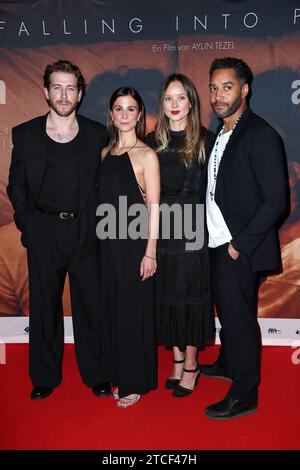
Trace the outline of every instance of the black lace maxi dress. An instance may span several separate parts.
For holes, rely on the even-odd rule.
[[[187,345],[195,346],[200,348],[213,338],[214,327],[213,311],[210,284],[209,257],[206,232],[204,246],[200,249],[196,247],[187,250],[186,244],[187,240],[183,233],[180,239],[175,239],[174,226],[174,217],[171,221],[170,239],[162,239],[162,218],[161,216],[160,231],[160,239],[158,240],[157,253],[158,268],[155,277],[155,304],[157,340],[167,346],[177,346],[180,350],[184,351]],[[196,162],[189,168],[179,161],[179,151],[183,142],[185,131],[170,131],[170,141],[167,150],[157,152],[160,161],[161,181],[161,203],[170,206],[175,203],[179,204],[183,214],[185,203],[192,206],[192,225],[195,230],[196,218],[196,204],[205,203],[205,195],[203,165]],[[207,156],[213,145],[213,133],[207,132]],[[152,133],[147,136],[147,144],[156,149],[154,134]]]

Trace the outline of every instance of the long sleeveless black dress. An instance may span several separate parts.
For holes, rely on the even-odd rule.
[[[209,255],[206,236],[203,248],[199,249],[187,249],[186,245],[187,239],[183,236],[177,240],[174,235],[174,221],[171,221],[171,235],[170,239],[159,238],[157,246],[157,257],[158,267],[155,279],[155,304],[156,332],[157,340],[167,346],[177,346],[180,350],[184,351],[188,345],[199,347],[212,340],[214,332],[214,324],[211,292],[210,287]],[[185,203],[191,205],[193,209],[193,227],[195,227],[195,210],[196,204],[203,204],[205,200],[203,165],[196,162],[188,168],[180,161],[179,152],[182,147],[185,136],[185,131],[170,131],[170,140],[167,149],[157,152],[160,164],[161,180],[161,204],[171,206],[175,203],[180,205],[183,212]],[[209,155],[214,139],[213,133],[207,132],[206,147],[206,155]],[[146,140],[149,146],[156,150],[157,147],[153,133],[149,133]]]
[[[118,386],[120,398],[133,393],[144,394],[157,386],[156,352],[154,318],[154,286],[153,277],[141,282],[140,271],[140,264],[146,250],[147,240],[141,239],[119,238],[119,196],[126,196],[128,209],[132,204],[140,204],[144,207],[144,202],[134,172],[129,155],[125,153],[121,155],[114,155],[108,154],[101,165],[99,191],[100,204],[111,204],[116,210],[116,238],[101,240],[99,244],[100,256],[101,284],[101,314],[103,322],[103,354],[104,366],[107,370],[107,376],[114,386]],[[127,228],[133,218],[128,216]]]

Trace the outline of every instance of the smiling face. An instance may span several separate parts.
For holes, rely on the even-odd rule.
[[[170,127],[172,128],[172,125],[181,123],[182,127],[186,126],[188,114],[190,113],[191,104],[186,92],[181,82],[175,81],[170,83],[164,94],[163,99],[163,110],[166,116],[169,120]]]
[[[126,132],[133,130],[136,126],[141,114],[138,105],[137,101],[131,96],[127,95],[118,97],[113,104],[111,112],[111,117],[113,121],[114,125],[119,131]]]
[[[78,90],[77,79],[74,74],[70,73],[60,72],[53,72],[50,77],[50,81],[49,90],[46,88],[44,88],[44,93],[49,105],[59,116],[66,117],[72,114],[75,110],[82,96],[82,92]]]
[[[213,72],[211,77],[209,86],[210,94],[210,103],[214,111],[218,117],[224,119],[239,113],[243,111],[246,105],[246,97],[249,91],[249,87],[247,83],[242,84],[238,77],[237,77],[234,69],[229,68],[227,69],[218,69]]]

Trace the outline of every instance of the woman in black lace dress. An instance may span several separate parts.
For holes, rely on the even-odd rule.
[[[190,222],[194,231],[197,227],[203,235],[204,229],[204,210],[199,212],[199,205],[205,202],[204,164],[213,144],[213,135],[201,125],[199,100],[196,89],[188,77],[181,74],[173,74],[167,78],[161,92],[159,116],[155,131],[147,136],[147,143],[155,149],[159,157],[161,173],[161,205],[165,204],[168,208],[176,204],[176,215],[170,218],[170,237],[166,232],[166,225],[161,214],[160,233],[157,249],[158,268],[155,281],[156,321],[158,341],[173,348],[174,358],[174,366],[172,375],[166,382],[165,387],[173,390],[173,396],[182,397],[189,395],[197,384],[201,372],[197,363],[197,350],[213,338],[213,314],[210,288],[209,259],[206,236],[204,236],[204,244],[192,243],[183,228],[181,234],[176,233],[182,224]],[[184,211],[191,208],[190,218]],[[182,216],[178,215],[178,209],[182,211]]]

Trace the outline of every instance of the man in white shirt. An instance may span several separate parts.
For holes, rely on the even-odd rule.
[[[240,59],[229,58],[215,59],[210,68],[210,101],[215,114],[223,121],[218,130],[216,141],[208,162],[206,205],[211,261],[213,295],[221,327],[220,335],[221,345],[218,359],[213,365],[201,365],[201,373],[207,376],[227,379],[232,381],[231,387],[223,400],[207,407],[205,413],[210,419],[228,419],[255,412],[257,408],[260,376],[260,350],[259,333],[256,315],[257,304],[258,272],[274,269],[280,267],[280,256],[277,233],[275,227],[286,206],[287,198],[287,179],[285,165],[285,155],[282,142],[276,131],[265,121],[250,110],[247,101],[253,76],[247,64]]]

